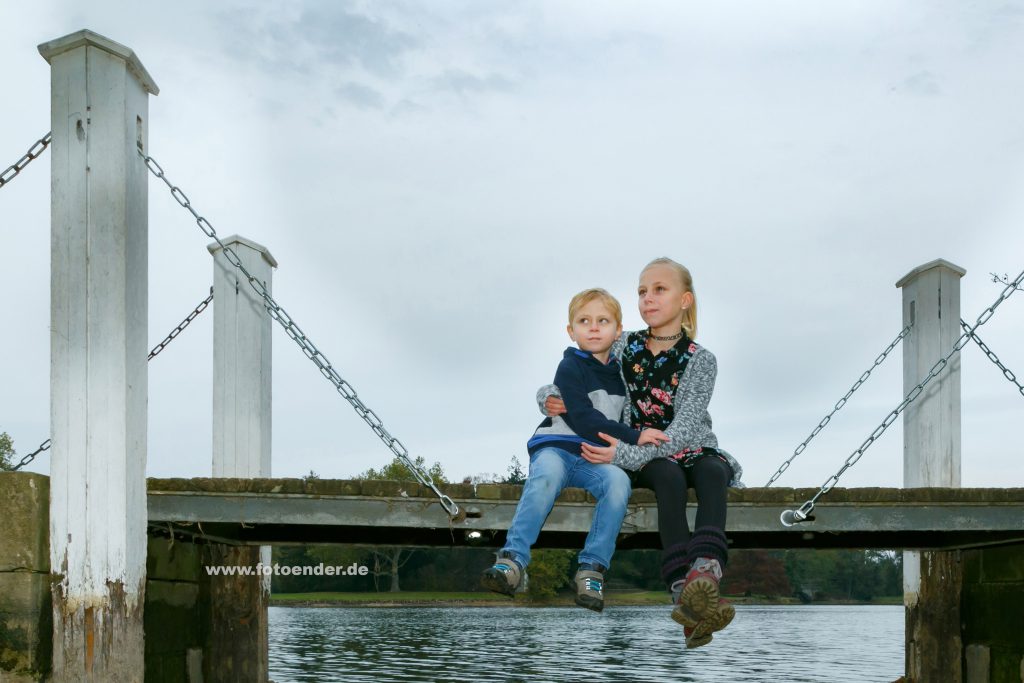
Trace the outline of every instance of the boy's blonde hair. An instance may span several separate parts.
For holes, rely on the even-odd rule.
[[[653,260],[647,264],[641,272],[642,273],[653,266],[662,265],[670,267],[678,276],[685,292],[690,292],[693,296],[693,304],[683,311],[682,327],[689,339],[695,340],[697,335],[697,300],[690,271],[683,265],[667,257],[661,257]]]
[[[571,327],[575,316],[582,307],[595,300],[599,300],[608,308],[615,320],[617,326],[622,326],[622,313],[620,304],[610,293],[601,288],[589,288],[575,295],[569,303],[568,314],[568,322]]]

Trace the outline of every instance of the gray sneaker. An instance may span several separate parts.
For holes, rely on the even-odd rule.
[[[525,573],[523,569],[513,558],[509,552],[500,551],[494,565],[484,571],[481,577],[481,585],[491,591],[511,596],[523,588]]]
[[[604,608],[603,590],[604,579],[603,572],[593,569],[582,569],[577,571],[574,579],[576,591],[575,604],[600,613]]]

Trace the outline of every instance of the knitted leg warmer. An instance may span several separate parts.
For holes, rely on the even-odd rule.
[[[726,536],[722,530],[715,527],[707,526],[696,529],[687,546],[687,564],[691,564],[700,557],[706,557],[718,560],[723,569],[727,564],[728,558],[728,548]]]
[[[673,583],[684,578],[689,569],[690,561],[687,551],[689,547],[684,543],[680,543],[664,549],[662,555],[662,566],[661,571],[662,577],[666,584],[671,587]]]

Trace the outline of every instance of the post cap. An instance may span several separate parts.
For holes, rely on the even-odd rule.
[[[897,282],[895,286],[900,289],[916,279],[926,271],[937,268],[944,268],[952,272],[958,277],[963,277],[966,273],[965,269],[950,262],[943,259],[937,259],[915,268]]]
[[[260,244],[245,238],[238,235],[233,235],[221,239],[222,243],[227,246],[231,246],[235,244],[240,244],[260,253],[265,260],[274,268],[278,268],[278,263],[266,247]],[[208,249],[213,256],[220,250],[220,246],[216,241],[208,245]]]
[[[87,29],[84,29],[41,44],[37,47],[41,55],[51,64],[53,58],[65,52],[84,46],[91,46],[101,49],[122,59],[126,62],[128,70],[135,76],[146,91],[154,95],[159,94],[159,88],[133,51],[127,47]]]

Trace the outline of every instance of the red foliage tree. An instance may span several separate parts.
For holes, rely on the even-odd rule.
[[[731,551],[729,565],[725,571],[722,583],[722,592],[726,594],[741,595],[790,596],[792,592],[783,561],[764,550]]]

